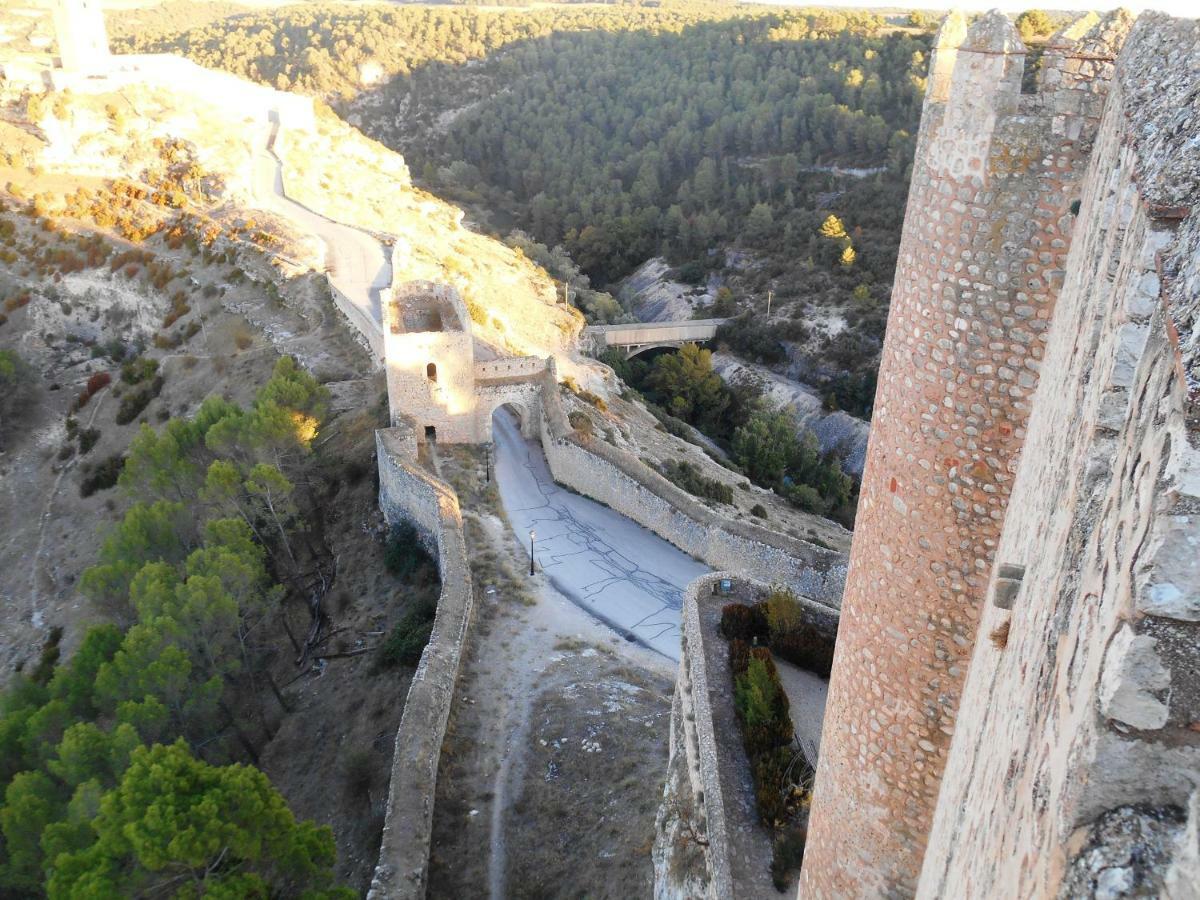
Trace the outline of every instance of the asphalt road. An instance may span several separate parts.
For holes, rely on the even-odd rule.
[[[329,219],[287,197],[284,188],[281,165],[271,148],[274,142],[269,138],[256,152],[254,162],[254,187],[259,202],[265,209],[292,220],[300,231],[317,235],[326,246],[326,265],[333,283],[378,330],[382,328],[381,289],[390,285],[392,276],[390,257],[385,247],[371,234]]]
[[[495,475],[506,514],[518,538],[528,547],[530,530],[535,530],[534,553],[537,566],[563,594],[625,636],[629,636],[675,661],[680,657],[680,612],[684,586],[710,569],[617,512],[554,484],[539,443],[522,438],[515,416],[501,409],[494,418]]]

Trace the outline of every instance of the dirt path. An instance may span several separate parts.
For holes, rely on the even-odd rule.
[[[648,894],[652,875],[648,853],[658,792],[645,790],[646,782],[665,771],[667,720],[675,665],[661,655],[622,638],[556,590],[544,574],[528,577],[526,549],[517,543],[505,521],[487,509],[467,513],[466,533],[479,606],[473,641],[466,660],[438,779],[429,896],[479,896],[484,884],[489,898],[528,897],[534,885],[550,879],[550,895],[631,896]],[[468,506],[472,507],[462,476],[463,450],[439,453],[441,466]],[[617,785],[628,772],[638,772],[636,790],[621,791]],[[482,456],[466,481],[483,482]],[[499,508],[494,489],[483,506]],[[610,763],[622,772],[603,773]]]
[[[40,605],[40,580],[47,528],[52,520],[53,505],[60,491],[61,484],[68,472],[72,470],[78,457],[72,457],[58,473],[48,494],[39,519],[39,537],[30,567],[30,620],[32,625],[39,630],[44,626],[44,613]],[[96,393],[86,428],[92,428],[105,398],[109,392],[109,388],[105,387]],[[53,576],[48,576],[53,584]]]

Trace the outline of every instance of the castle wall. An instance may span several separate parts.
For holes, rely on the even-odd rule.
[[[422,900],[425,896],[437,773],[450,710],[461,667],[463,649],[474,614],[474,599],[458,501],[452,489],[415,465],[416,441],[408,430],[396,428],[375,432],[380,481],[379,504],[389,524],[405,521],[413,523],[430,553],[437,559],[442,585],[432,632],[411,682],[396,738],[384,828],[377,866],[368,897],[374,900]]]
[[[1047,71],[1055,74],[1036,95],[1020,95],[1024,50],[1008,18],[992,12],[967,27],[953,14],[939,33],[922,120],[892,298],[823,736],[800,894],[807,897],[908,896],[914,892],[959,709],[962,690],[1043,357],[1047,331],[1062,282],[1073,222],[1071,211],[1103,104],[1111,46],[1123,36],[1121,23],[1097,25],[1089,79],[1061,78],[1071,66],[1057,58],[1075,51],[1068,37],[1047,51]]]
[[[1195,96],[1195,73],[1200,70],[1200,32],[1193,23],[1145,15],[1127,40],[1089,168],[1071,252],[997,557],[999,565],[980,622],[981,639],[976,643],[920,882],[921,897],[1096,895],[1103,884],[1140,884],[1146,896],[1164,893],[1156,865],[1200,778],[1200,542],[1200,459],[1195,324],[1200,298],[1200,226],[1194,206],[1200,198],[1200,160],[1187,147],[1200,139],[1200,103]],[[1166,822],[1158,838],[1147,825],[1125,843],[1102,837],[1095,820],[1131,803],[1140,805],[1128,818]]]
[[[715,568],[742,573],[761,580],[787,584],[800,593],[835,607],[839,604],[845,576],[846,555],[754,525],[718,515],[629,454],[600,440],[582,437],[567,423],[553,369],[548,372],[542,396],[542,447],[555,481],[602,503],[652,531],[690,555]]]
[[[727,642],[718,633],[721,611],[728,602],[754,603],[771,593],[770,584],[725,572],[712,572],[691,582],[685,590],[681,615],[681,654],[673,698],[668,771],[656,824],[652,857],[655,872],[654,893],[655,900],[680,900],[702,897],[712,900],[765,896],[775,893],[770,876],[771,832],[759,823],[752,778],[734,708],[732,675]],[[801,617],[830,635],[837,632],[838,612],[800,596]],[[730,580],[731,593],[716,593],[719,583]]]

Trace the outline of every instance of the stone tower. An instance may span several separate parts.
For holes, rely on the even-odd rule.
[[[451,286],[423,281],[412,281],[397,286],[390,301],[384,303],[384,342],[389,398],[392,409],[404,410],[415,419],[416,434],[418,441],[439,440],[444,444],[476,441],[474,351],[468,311],[459,294]]]
[[[893,292],[822,741],[821,755],[800,890],[803,897],[911,896],[915,892],[976,633],[1045,348],[1048,327],[1062,283],[1079,186],[1100,116],[1111,68],[1084,79],[1066,64],[1078,32],[1094,26],[1095,18],[1053,40],[1044,58],[1040,92],[1022,95],[1025,49],[1007,17],[993,11],[968,26],[960,13],[949,16],[935,42]]]
[[[101,0],[54,0],[53,15],[58,44],[58,50],[62,68],[67,71],[88,74],[101,71],[108,65],[109,51]]]

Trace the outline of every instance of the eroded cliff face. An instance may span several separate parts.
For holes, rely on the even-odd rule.
[[[568,355],[584,322],[578,310],[557,301],[560,293],[547,273],[511,247],[464,227],[462,211],[412,186],[405,160],[324,110],[314,116],[293,115],[287,100],[308,102],[170,57],[142,57],[135,63],[113,58],[127,70],[112,74],[108,91],[101,80],[81,91],[37,93],[14,82],[0,82],[0,102],[6,110],[5,158],[26,194],[44,193],[49,214],[72,217],[59,177],[95,179],[98,190],[107,182],[128,181],[152,188],[173,163],[182,160],[193,166],[197,190],[186,196],[166,193],[162,209],[219,222],[239,215],[252,235],[264,224],[275,237],[281,265],[297,270],[328,270],[329,253],[313,230],[289,215],[273,195],[273,176],[263,176],[263,165],[281,161],[282,193],[314,213],[377,239],[394,264],[392,284],[421,279],[455,286],[468,303],[474,334],[505,352],[517,355]]]

